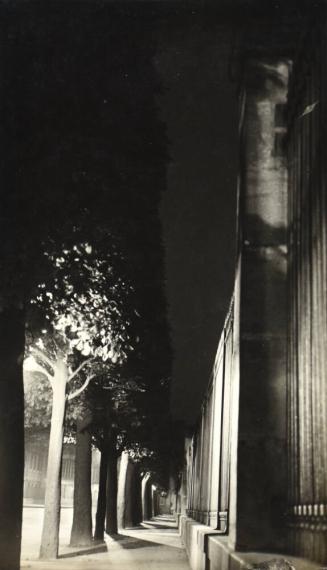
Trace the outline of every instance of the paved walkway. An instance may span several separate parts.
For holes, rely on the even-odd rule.
[[[182,547],[174,519],[168,516],[157,517],[145,523],[140,528],[126,529],[114,538],[107,537],[104,545],[95,546],[89,549],[78,549],[67,546],[69,535],[67,531],[70,526],[71,514],[70,509],[63,509],[62,515],[60,556],[58,560],[46,562],[37,560],[39,544],[38,538],[40,525],[42,521],[43,509],[25,509],[24,516],[22,558],[21,568],[32,570],[131,570],[190,570],[184,549]]]

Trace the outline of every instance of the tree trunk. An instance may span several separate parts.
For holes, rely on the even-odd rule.
[[[152,489],[152,516],[155,517],[159,514],[158,501],[158,494],[156,490],[154,489]]]
[[[139,466],[133,463],[132,482],[131,495],[132,513],[131,517],[132,521],[132,526],[138,526],[142,521],[142,496],[141,479],[139,470]]]
[[[123,529],[132,527],[137,525],[142,521],[141,506],[141,479],[140,481],[138,466],[130,460],[127,452],[123,452],[121,455],[119,474],[118,491],[118,527]]]
[[[117,464],[118,455],[116,447],[117,445],[117,432],[112,428],[109,435],[108,448],[108,463],[107,476],[106,499],[106,534],[118,534],[117,508],[117,493],[118,487]]]
[[[21,531],[22,519],[24,467],[24,403],[23,380],[23,364],[25,333],[25,324],[23,311],[14,308],[5,310],[0,312],[0,466],[0,514],[0,570],[19,570],[20,566]]]
[[[130,461],[128,453],[129,452],[123,451],[120,457],[119,472],[118,478],[117,509],[117,518],[118,528],[122,529],[126,528],[126,516],[127,498],[126,494],[127,488],[127,481],[129,465]]]
[[[47,473],[43,526],[40,553],[40,559],[53,559],[58,557],[59,539],[60,509],[61,491],[61,470],[64,427],[64,422],[66,399],[66,388],[68,376],[68,371],[67,366],[63,359],[58,359],[55,368],[55,374],[53,382],[53,399],[50,434]]]
[[[106,515],[106,489],[107,481],[108,459],[108,450],[105,446],[101,451],[100,469],[99,478],[99,486],[97,506],[96,519],[96,523],[94,536],[94,540],[103,542],[104,540],[105,521]]]
[[[143,478],[142,483],[142,517],[144,521],[150,520],[152,517],[152,496],[151,481],[148,474]]]
[[[73,520],[70,543],[71,546],[89,546],[92,542],[92,505],[91,482],[91,473],[92,455],[91,436],[87,428],[85,430],[85,421],[77,421],[76,447],[74,483],[74,509]]]

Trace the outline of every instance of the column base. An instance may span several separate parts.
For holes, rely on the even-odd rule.
[[[182,515],[180,518],[180,530],[182,542],[186,550],[190,566],[194,570],[250,570],[254,569],[261,570],[321,570],[321,565],[310,561],[306,559],[292,556],[282,553],[242,552],[236,551],[230,548],[227,535],[223,535],[218,531],[214,531],[208,526],[201,524],[190,518]]]

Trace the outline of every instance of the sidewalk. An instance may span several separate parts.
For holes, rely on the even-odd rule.
[[[21,570],[96,570],[100,569],[117,570],[189,570],[186,554],[182,546],[175,522],[172,517],[165,516],[157,517],[150,521],[143,523],[141,527],[123,530],[115,538],[107,537],[105,544],[92,547],[88,549],[78,549],[67,546],[69,539],[69,534],[72,517],[72,509],[63,509],[60,533],[61,545],[58,560],[46,562],[37,560],[39,545],[39,538],[41,530],[43,510],[35,508],[24,509],[24,521]]]

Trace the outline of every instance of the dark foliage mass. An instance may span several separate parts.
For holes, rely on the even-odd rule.
[[[12,445],[11,423],[17,425],[15,450],[8,465],[8,477],[0,481],[0,505],[6,514],[7,528],[0,528],[0,543],[5,544],[9,535],[14,538],[5,564],[6,570],[18,568],[21,515],[23,446],[22,441],[22,338],[27,323],[31,323],[30,300],[40,295],[40,283],[46,292],[55,281],[48,259],[59,259],[63,251],[71,251],[76,244],[100,244],[103,252],[107,240],[113,240],[120,255],[111,255],[113,244],[108,242],[110,261],[122,282],[132,284],[133,300],[129,307],[129,319],[135,355],[126,365],[117,364],[115,379],[126,385],[142,386],[136,393],[148,395],[138,404],[142,420],[151,408],[151,389],[170,377],[170,353],[163,288],[163,262],[158,207],[166,182],[167,144],[165,129],[158,115],[156,96],[160,88],[153,61],[155,46],[152,41],[150,17],[135,18],[135,13],[121,6],[85,3],[57,3],[9,3],[1,5],[0,31],[3,38],[2,79],[2,153],[0,165],[1,192],[0,197],[1,224],[0,257],[1,285],[0,289],[1,333],[4,355],[0,354],[0,368],[11,372],[1,376],[1,446]],[[66,272],[74,282],[75,290],[83,289],[83,269],[80,273],[73,262]],[[12,323],[9,338],[18,338],[17,346],[8,351],[6,337],[6,322]],[[47,411],[46,390],[41,389],[38,404]],[[14,411],[13,420],[3,419],[2,408]],[[4,499],[10,487],[13,507]],[[15,497],[11,491],[13,478],[16,482]],[[32,387],[29,400],[37,401]],[[138,408],[134,402],[129,410]]]
[[[142,322],[135,357],[128,365],[128,377],[136,376],[144,384],[169,376],[169,340],[167,332],[165,302],[162,290],[163,276],[158,207],[166,177],[167,145],[164,126],[158,116],[156,96],[161,89],[153,63],[154,50],[148,18],[135,19],[133,13],[123,8],[84,5],[63,7],[59,4],[32,10],[8,6],[5,10],[2,24],[7,40],[6,66],[4,72],[6,121],[4,127],[6,142],[2,173],[5,184],[11,191],[2,193],[3,237],[1,241],[0,263],[5,267],[2,291],[3,302],[25,302],[39,291],[39,284],[55,281],[49,267],[49,256],[60,256],[64,248],[70,248],[80,242],[101,243],[102,250],[109,239],[117,244],[121,254],[111,258],[116,273],[121,273],[132,285],[136,293],[130,310],[131,318]],[[70,268],[76,291],[79,280],[83,289],[83,267],[77,272],[73,261]],[[108,251],[112,249],[112,243],[108,243]]]
[[[51,9],[28,11],[7,9],[2,24],[8,42],[3,78],[5,91],[4,110],[5,122],[3,128],[6,140],[1,173],[7,191],[1,194],[4,239],[1,243],[3,263],[11,260],[13,272],[7,264],[6,275],[17,275],[16,287],[21,294],[21,275],[28,275],[31,286],[38,281],[43,248],[59,250],[64,245],[68,245],[98,230],[99,224],[119,227],[122,239],[129,250],[134,249],[130,262],[148,272],[141,275],[145,283],[157,273],[154,263],[161,250],[152,246],[158,244],[157,205],[165,184],[166,142],[164,129],[157,115],[155,94],[159,88],[152,61],[154,51],[145,22],[143,30],[140,22],[116,9],[91,9],[89,5],[79,6],[78,11],[70,6],[64,11],[54,4]]]

